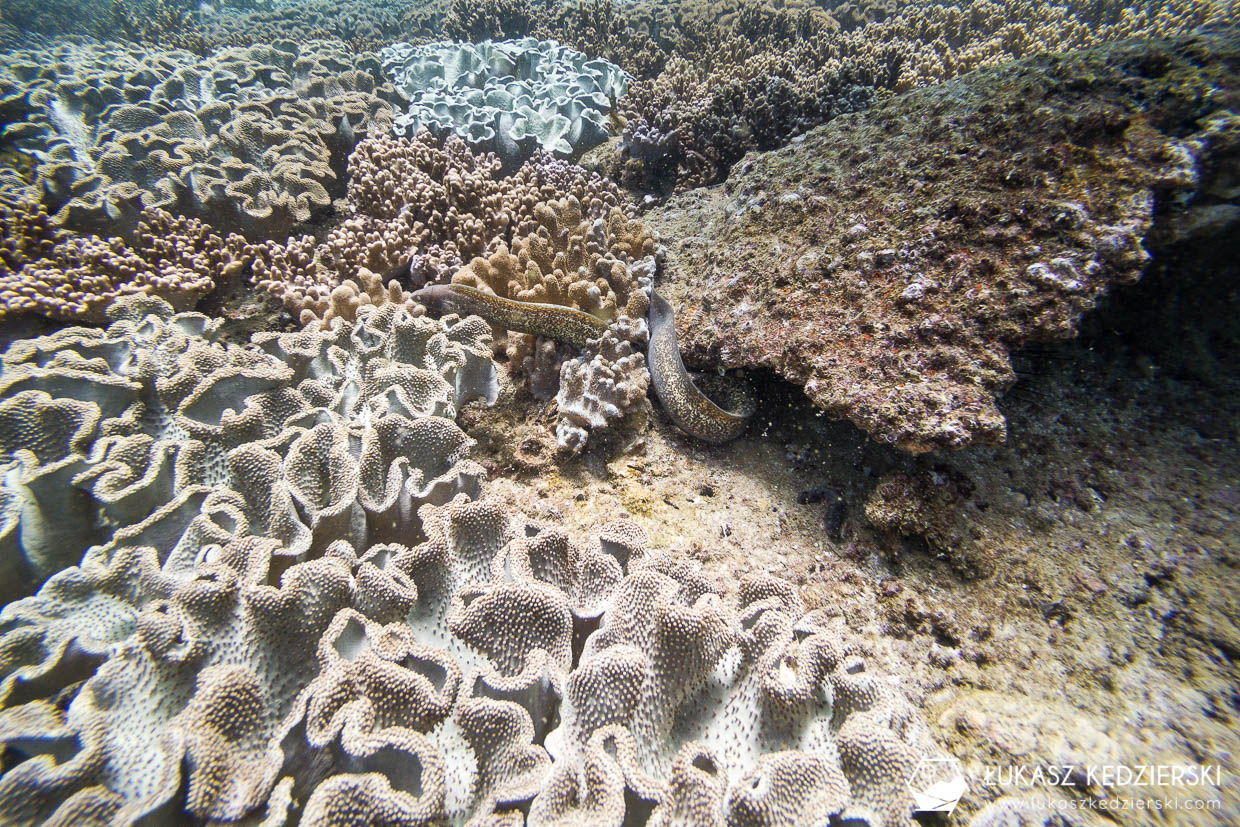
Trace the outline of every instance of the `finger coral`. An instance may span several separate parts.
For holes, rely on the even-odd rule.
[[[550,336],[508,332],[497,326],[497,340],[506,348],[511,368],[525,374],[535,395],[557,398],[560,414],[556,437],[560,446],[576,453],[584,448],[592,429],[598,433],[643,407],[649,380],[640,346],[646,342],[649,293],[657,267],[655,237],[645,225],[614,208],[605,218],[588,218],[577,198],[570,197],[536,207],[537,230],[484,258],[476,258],[452,277],[453,282],[504,298],[567,307],[590,314],[610,325],[608,332],[579,355],[563,360]]]
[[[475,256],[488,256],[505,243],[538,227],[537,210],[548,201],[571,195],[583,202],[588,215],[599,216],[624,203],[619,189],[613,184],[574,165],[538,154],[512,176],[501,177],[498,161],[492,155],[476,155],[455,135],[439,141],[424,132],[412,140],[385,135],[361,141],[349,159],[348,216],[317,245],[308,236],[263,244],[252,268],[257,286],[278,297],[307,324],[325,324],[338,315],[350,320],[357,304],[384,300],[393,279],[412,286],[449,280],[454,272]]]
[[[139,219],[132,246],[119,237],[77,236],[52,229],[42,205],[30,199],[3,206],[3,233],[8,251],[0,268],[0,319],[29,312],[52,318],[89,322],[104,322],[108,309],[120,296],[141,293],[167,300],[176,311],[189,309],[218,286],[233,282],[251,259],[251,248],[240,235],[219,236],[198,219],[177,218],[158,208],[144,209]]]

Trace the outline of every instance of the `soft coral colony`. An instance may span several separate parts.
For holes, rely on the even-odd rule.
[[[926,762],[952,763],[897,682],[874,666],[872,647],[830,606],[808,606],[793,582],[761,574],[721,587],[680,552],[657,547],[635,521],[616,519],[579,534],[529,518],[496,492],[457,417],[465,405],[494,405],[511,378],[554,411],[556,441],[566,456],[645,422],[651,340],[673,353],[673,379],[694,390],[680,363],[669,309],[653,290],[668,264],[633,197],[721,181],[742,155],[904,89],[1030,52],[1211,21],[1211,6],[1184,4],[1182,19],[1148,12],[1095,28],[1047,3],[962,22],[941,7],[773,9],[748,3],[538,6],[480,1],[445,8],[312,3],[151,18],[130,43],[16,34],[22,5],[4,4],[0,152],[16,161],[0,181],[0,324],[41,317],[72,325],[11,341],[0,367],[0,745],[0,820],[17,823],[258,822],[265,824],[700,824],[913,823],[912,773]],[[273,298],[288,324],[239,338],[201,304],[243,294]],[[552,307],[546,327],[522,328],[467,309],[503,302]],[[54,2],[44,24],[98,35],[105,24]],[[426,296],[481,296],[464,310],[432,319]],[[1013,28],[998,18],[1037,19],[1047,9],[1063,24]],[[586,319],[587,337],[556,335],[571,313]],[[119,3],[112,10],[132,27],[146,6]]]

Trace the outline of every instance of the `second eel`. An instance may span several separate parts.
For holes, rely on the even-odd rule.
[[[720,407],[698,388],[685,368],[679,352],[672,307],[652,289],[648,320],[649,328],[647,364],[656,394],[668,415],[681,430],[698,439],[717,444],[735,439],[745,430],[754,411],[750,400],[740,400],[735,411]],[[605,322],[585,312],[566,306],[506,299],[465,285],[429,285],[413,293],[413,298],[427,306],[464,315],[475,314],[496,325],[513,331],[545,336],[582,349],[589,340],[599,338],[608,329]]]

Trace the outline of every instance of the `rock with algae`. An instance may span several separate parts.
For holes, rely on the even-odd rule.
[[[1233,28],[1171,40],[1127,42],[1084,52],[1030,58],[901,96],[812,131],[800,143],[742,162],[723,189],[682,195],[645,218],[668,244],[669,297],[678,307],[682,346],[689,362],[770,368],[804,388],[812,400],[833,414],[848,418],[876,438],[913,452],[1002,440],[1007,428],[994,399],[1014,380],[1008,352],[1028,342],[1068,337],[1101,293],[1139,278],[1148,256],[1144,245],[1198,200],[1218,201],[1202,189],[1234,155],[1234,145],[1217,128],[1221,113],[1236,106],[1240,43]]]

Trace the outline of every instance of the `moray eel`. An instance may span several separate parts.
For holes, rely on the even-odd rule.
[[[647,356],[647,364],[655,391],[666,412],[679,428],[697,439],[716,444],[732,440],[743,432],[754,412],[753,401],[736,386],[721,387],[719,396],[731,396],[728,410],[717,404],[697,387],[684,366],[679,352],[672,307],[652,290],[648,321],[650,334]],[[606,333],[607,323],[585,312],[561,305],[518,301],[501,297],[459,284],[425,286],[412,294],[414,299],[441,312],[478,315],[489,322],[512,331],[548,337],[579,348]]]
[[[665,410],[676,425],[691,436],[710,443],[723,443],[738,437],[746,428],[754,412],[752,400],[738,397],[735,411],[725,410],[704,394],[695,384],[685,368],[680,355],[674,324],[674,313],[669,303],[652,290],[648,320],[650,333],[647,355],[647,363],[655,390]]]
[[[441,312],[455,312],[461,315],[476,314],[491,323],[511,331],[545,336],[579,348],[585,347],[589,340],[597,339],[607,331],[607,322],[582,311],[561,305],[520,301],[504,298],[461,284],[425,286],[412,294],[414,299]]]

